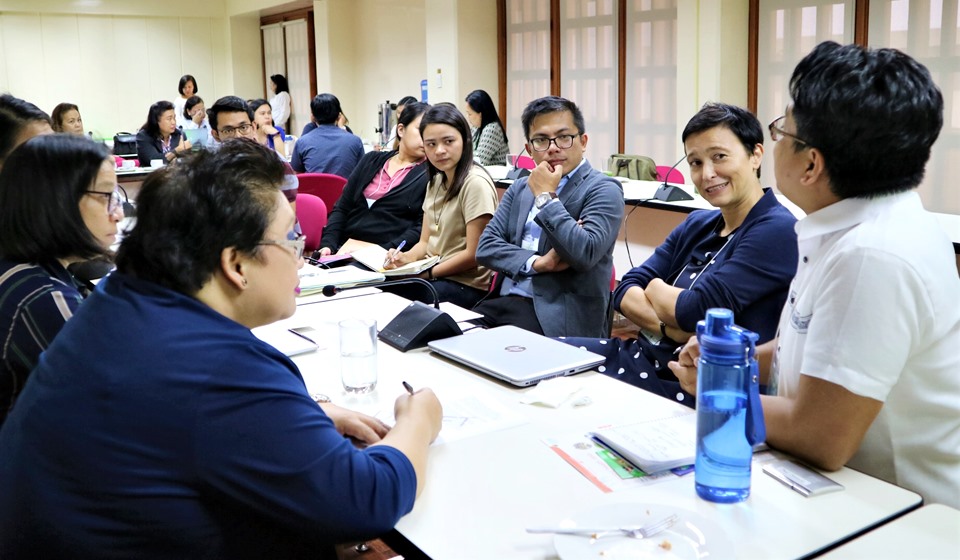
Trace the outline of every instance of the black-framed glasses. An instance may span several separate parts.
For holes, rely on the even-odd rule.
[[[226,137],[234,137],[238,135],[246,135],[253,127],[252,123],[245,123],[237,127],[227,127],[218,130],[219,134]]]
[[[295,257],[298,260],[302,258],[305,246],[306,235],[302,234],[297,234],[291,231],[288,235],[286,240],[263,240],[257,244],[260,245],[272,245],[293,248]]]
[[[568,149],[572,147],[574,142],[574,139],[581,135],[579,134],[566,134],[551,138],[543,137],[537,137],[530,139],[530,143],[534,150],[534,151],[541,152],[547,151],[552,143],[556,145],[559,150]]]
[[[784,137],[790,137],[796,142],[804,146],[811,147],[812,145],[808,142],[793,134],[786,131],[782,128],[783,123],[785,122],[786,116],[784,115],[769,123],[768,128],[771,138],[774,142],[778,142]]]
[[[107,197],[107,215],[115,213],[118,208],[122,208],[124,203],[128,202],[127,194],[123,188],[118,185],[114,191],[110,192],[106,191],[86,190],[84,194],[97,195]]]

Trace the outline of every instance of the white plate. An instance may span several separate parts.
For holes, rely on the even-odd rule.
[[[614,536],[606,537],[596,540],[584,536],[566,535],[555,535],[554,542],[555,549],[562,560],[596,559],[601,560],[639,560],[643,559],[672,560],[726,559],[736,557],[733,544],[716,524],[691,511],[659,504],[620,503],[606,505],[592,510],[576,514],[570,519],[560,523],[561,527],[612,527],[628,525],[638,525],[660,520],[675,513],[680,518],[672,527],[648,539],[637,539]]]

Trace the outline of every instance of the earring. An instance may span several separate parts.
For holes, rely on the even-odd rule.
[[[248,282],[246,278],[243,278],[242,281],[242,286],[245,287],[247,286]]]

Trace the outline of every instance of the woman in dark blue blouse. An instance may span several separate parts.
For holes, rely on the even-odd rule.
[[[718,210],[694,212],[672,232],[645,263],[625,274],[614,294],[614,307],[641,329],[637,339],[565,339],[570,344],[582,346],[608,357],[600,372],[693,407],[693,397],[683,392],[667,365],[676,350],[686,342],[710,307],[731,308],[738,325],[760,334],[760,343],[773,338],[790,282],[798,266],[794,215],[779,203],[771,189],[762,189],[759,179],[763,148],[763,129],[756,117],[740,107],[717,103],[705,105],[687,124],[682,135],[693,182],[701,196]]]

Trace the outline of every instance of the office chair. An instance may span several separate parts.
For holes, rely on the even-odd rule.
[[[304,253],[308,255],[319,248],[322,232],[327,222],[327,206],[320,197],[310,194],[298,193],[296,200],[296,214],[302,233],[306,236]]]
[[[656,166],[657,176],[657,181],[665,181],[669,183],[680,184],[685,184],[685,178],[679,170],[666,166],[660,166]]]
[[[299,183],[299,193],[314,195],[322,199],[326,206],[327,213],[331,212],[336,202],[339,198],[347,181],[345,178],[336,175],[323,173],[301,173],[297,175]]]

